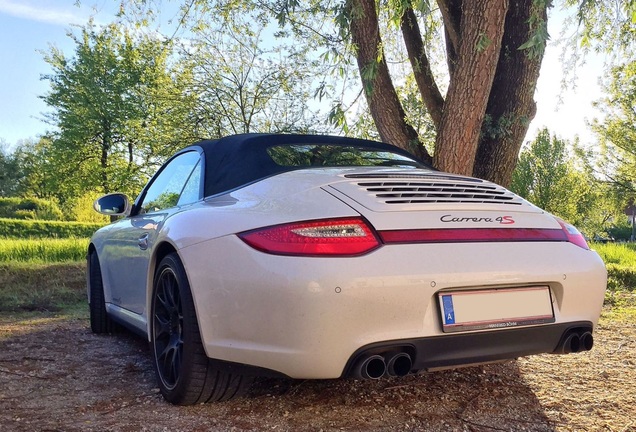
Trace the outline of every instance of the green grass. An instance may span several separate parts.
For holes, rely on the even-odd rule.
[[[0,238],[0,263],[14,262],[37,263],[77,262],[85,259],[87,249],[89,240],[85,238],[41,239],[14,239]]]
[[[605,244],[592,244],[591,247],[598,252],[606,265],[608,273],[608,291],[606,295],[606,303],[613,304],[619,302],[621,293],[636,293],[636,244],[632,243],[607,243]],[[632,298],[631,304],[636,303]]]
[[[599,243],[595,243],[590,246],[599,253],[603,260],[607,264],[616,264],[622,266],[630,266],[636,268],[636,243],[607,243],[603,244]]]
[[[608,286],[605,295],[605,307],[603,312],[603,316],[611,320],[628,322],[636,320],[636,243],[607,243],[605,244],[592,244],[591,247],[598,252],[606,265],[608,273]]]
[[[0,218],[0,237],[13,239],[38,238],[46,239],[51,238],[88,238],[98,229],[105,225],[102,223],[91,223],[77,222],[57,221],[27,220]]]
[[[80,308],[86,310],[86,285],[85,262],[75,262],[73,263],[52,263],[46,264],[24,263],[0,263],[0,312],[54,312],[65,311],[70,313]]]

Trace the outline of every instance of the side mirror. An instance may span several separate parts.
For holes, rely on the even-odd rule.
[[[130,201],[126,195],[121,193],[111,193],[98,198],[93,204],[94,211],[109,216],[128,216],[131,211],[131,205]]]

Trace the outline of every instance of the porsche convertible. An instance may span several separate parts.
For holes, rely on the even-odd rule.
[[[246,134],[199,142],[176,153],[156,173],[133,202],[122,193],[104,195],[93,205],[99,213],[120,218],[95,232],[87,251],[87,276],[91,326],[94,333],[111,333],[123,327],[147,337],[159,387],[167,401],[181,405],[227,400],[246,391],[253,377],[266,376],[312,379],[352,378],[375,379],[505,360],[540,353],[574,353],[591,349],[604,297],[607,275],[603,262],[575,227],[535,206],[501,186],[475,178],[439,172],[398,147],[367,140],[315,135]]]

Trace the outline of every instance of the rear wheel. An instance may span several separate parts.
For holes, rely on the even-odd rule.
[[[118,328],[117,324],[113,322],[107,313],[105,305],[105,300],[102,275],[98,256],[96,252],[92,252],[89,256],[89,305],[91,329],[95,334],[114,333]]]
[[[175,253],[167,255],[160,263],[155,274],[152,298],[151,321],[151,352],[160,390],[166,400],[174,404],[183,405],[228,400],[245,392],[249,387],[251,379],[241,375],[233,374],[214,367],[205,353],[200,334],[190,287],[182,264]]]

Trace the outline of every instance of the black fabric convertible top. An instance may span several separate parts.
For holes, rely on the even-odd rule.
[[[415,156],[397,147],[387,144],[373,141],[341,137],[320,135],[270,134],[243,134],[225,137],[217,140],[207,140],[199,142],[193,145],[203,148],[205,156],[205,175],[204,196],[207,197],[229,191],[275,174],[297,169],[299,167],[278,165],[272,158],[267,150],[274,146],[284,146],[320,144],[336,146],[362,147],[366,149],[394,153],[419,162]]]

